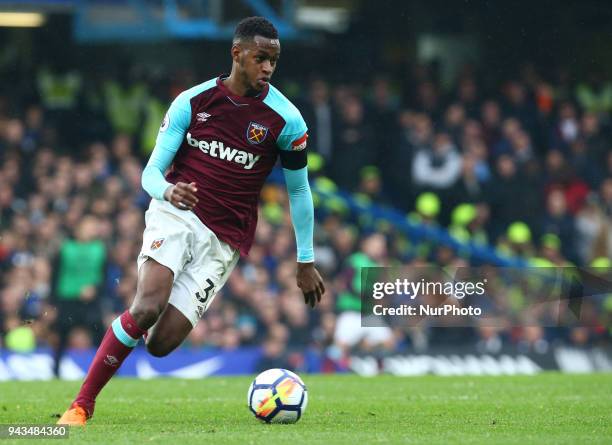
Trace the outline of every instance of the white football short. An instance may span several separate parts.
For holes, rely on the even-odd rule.
[[[172,270],[174,280],[169,302],[188,318],[194,327],[213,301],[217,293],[223,286],[238,261],[240,255],[238,251],[218,238],[193,212],[178,209],[166,201],[153,199],[145,215],[146,227],[143,236],[143,244],[138,260],[138,270],[149,257]]]

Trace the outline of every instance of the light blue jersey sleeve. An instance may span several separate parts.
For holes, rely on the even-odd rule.
[[[155,147],[143,172],[142,177],[142,185],[149,195],[156,199],[163,200],[165,191],[171,184],[165,180],[164,173],[171,164],[189,126],[191,118],[191,107],[189,98],[187,92],[183,92],[174,100],[165,116],[158,133]]]
[[[156,141],[156,145],[142,174],[142,186],[152,198],[163,200],[166,189],[173,185],[165,180],[164,174],[172,162],[190,125],[191,117],[191,98],[198,94],[211,88],[217,83],[215,78],[180,93],[172,103],[162,122]]]
[[[297,249],[297,262],[314,262],[313,238],[314,226],[314,209],[311,191],[309,186],[307,168],[306,166],[298,170],[283,169],[289,200],[291,218],[295,233]]]
[[[277,138],[277,145],[282,150],[298,150],[306,147],[299,147],[293,144],[302,139],[307,132],[307,126],[298,109],[276,88],[270,85],[268,94],[263,102],[271,108],[283,118],[285,124],[281,132]]]
[[[313,238],[314,230],[314,209],[311,191],[308,180],[308,174],[306,164],[306,154],[307,126],[297,108],[274,87],[270,86],[270,90],[263,101],[284,119],[285,125],[277,138],[277,144],[281,152],[281,161],[289,199],[291,218],[295,233],[297,249],[297,262],[314,262]]]
[[[292,120],[287,121],[282,131],[277,139],[277,145],[283,150],[294,150],[296,146],[293,144],[302,139],[307,132],[307,127],[305,122],[300,113],[296,110],[297,115],[293,116]]]

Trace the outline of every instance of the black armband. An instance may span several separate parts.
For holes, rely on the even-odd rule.
[[[283,168],[290,170],[298,170],[302,168],[307,166],[307,155],[306,150],[292,151],[280,150],[280,154],[281,164]]]

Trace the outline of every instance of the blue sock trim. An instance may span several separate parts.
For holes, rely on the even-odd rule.
[[[118,340],[126,346],[129,347],[134,347],[138,344],[138,339],[132,338],[124,329],[121,324],[120,316],[114,320],[112,324],[112,328],[113,332]]]

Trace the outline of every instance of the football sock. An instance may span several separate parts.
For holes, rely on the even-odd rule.
[[[93,415],[95,400],[98,394],[119,368],[125,359],[136,345],[140,337],[144,335],[146,331],[138,327],[132,315],[127,310],[113,322],[106,333],[89,368],[87,375],[73,404],[79,405],[87,411],[89,418]]]

